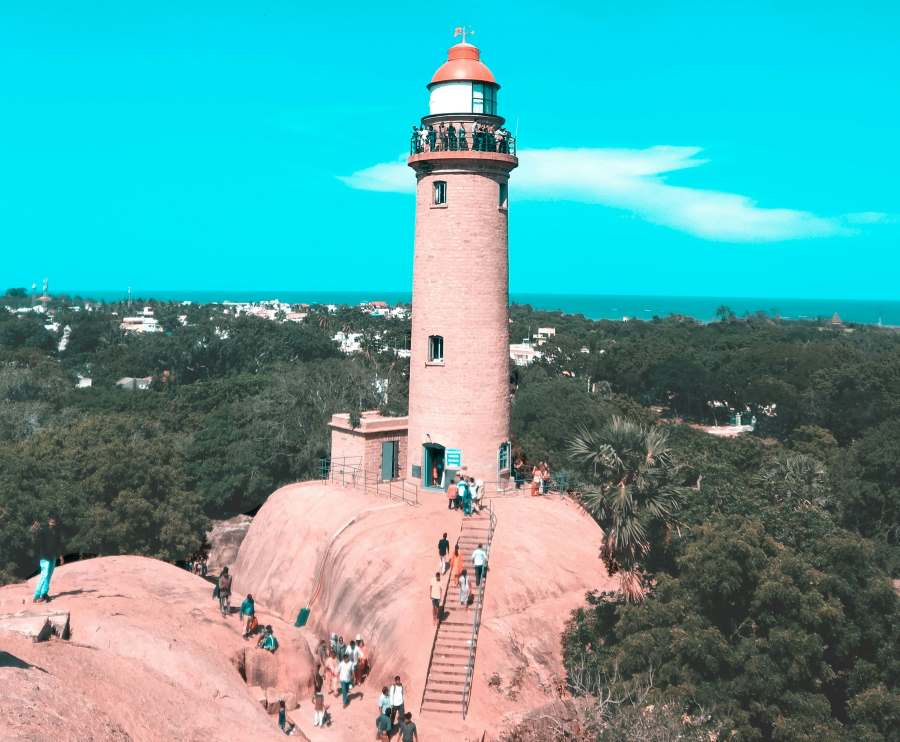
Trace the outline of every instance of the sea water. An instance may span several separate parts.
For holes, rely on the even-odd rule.
[[[803,320],[830,319],[836,312],[844,322],[867,323],[900,326],[900,301],[872,300],[722,297],[550,294],[536,293],[520,293],[513,291],[511,295],[511,303],[532,305],[533,309],[583,315],[592,319],[650,319],[674,314],[687,316],[705,322],[716,320],[718,307],[726,306],[739,317],[750,313],[761,312],[784,319]],[[190,301],[194,303],[232,302],[251,302],[274,299],[293,304],[344,304],[355,305],[369,301],[382,300],[392,305],[411,302],[410,292],[376,291],[221,290],[217,291],[163,290],[140,289],[132,291],[133,301]],[[127,292],[103,290],[67,290],[67,294],[111,302],[127,299]]]

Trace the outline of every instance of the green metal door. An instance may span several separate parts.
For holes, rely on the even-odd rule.
[[[397,468],[397,463],[398,441],[384,441],[382,444],[381,480],[391,480],[396,478]]]

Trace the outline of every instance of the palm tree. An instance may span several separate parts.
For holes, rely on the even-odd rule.
[[[625,596],[638,601],[646,591],[640,576],[640,565],[651,549],[650,531],[658,526],[668,533],[679,527],[677,514],[688,490],[674,483],[680,466],[673,461],[667,442],[668,434],[662,427],[646,427],[633,421],[614,416],[609,422],[596,429],[581,429],[570,444],[570,457],[581,467],[584,480],[581,502],[599,524],[604,534],[604,541],[600,555],[610,574],[619,573],[621,590]]]

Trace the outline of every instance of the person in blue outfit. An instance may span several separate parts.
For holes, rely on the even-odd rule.
[[[473,490],[473,481],[470,477],[468,480],[462,480],[465,485],[465,489],[463,493],[463,512],[466,517],[472,514]]]
[[[49,594],[50,582],[58,559],[63,563],[61,540],[57,519],[52,514],[48,519],[47,526],[42,528],[38,521],[33,522],[32,529],[40,571],[39,577],[34,595],[33,602],[50,602]]]
[[[263,634],[257,645],[260,648],[273,653],[278,649],[278,642],[273,633],[272,626],[267,624],[263,630]]]
[[[258,628],[258,622],[255,616],[255,602],[251,594],[248,594],[240,606],[240,617],[245,621],[243,637],[247,638]]]

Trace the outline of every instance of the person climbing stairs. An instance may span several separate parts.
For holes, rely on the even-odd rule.
[[[436,629],[420,710],[423,713],[461,713],[464,718],[468,708],[474,674],[474,667],[489,566],[484,571],[480,586],[476,586],[476,571],[472,553],[481,547],[489,559],[491,545],[497,519],[489,506],[479,514],[463,519],[457,543],[469,581],[469,605],[460,604],[460,586],[451,571],[442,608],[442,619]]]

